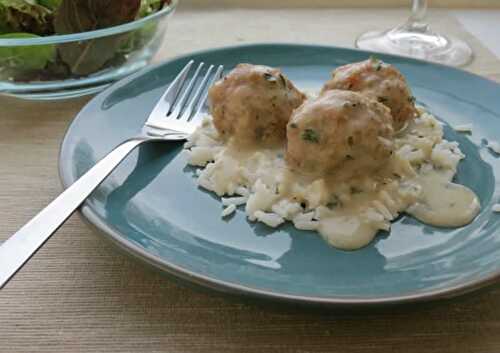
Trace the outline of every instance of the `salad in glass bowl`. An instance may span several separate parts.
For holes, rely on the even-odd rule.
[[[177,4],[177,0],[0,0],[0,93],[30,99],[61,99],[95,93],[105,88],[111,83],[128,75],[146,66],[158,50],[164,37],[169,16],[173,13]]]

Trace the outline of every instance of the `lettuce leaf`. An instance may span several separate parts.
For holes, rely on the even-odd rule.
[[[62,0],[61,4],[57,12],[54,23],[56,33],[61,34],[77,33],[105,28],[129,22],[135,19],[140,7],[140,0]],[[123,42],[128,37],[126,33],[117,35],[89,40],[78,43],[65,43],[58,46],[59,57],[68,65],[72,73],[76,75],[87,75],[96,72],[116,55]]]
[[[10,29],[7,23],[7,9],[3,6],[0,3],[0,34],[3,33],[9,32],[10,30]]]
[[[20,0],[0,0],[0,30],[3,32],[24,33],[28,33],[40,35],[49,35],[53,33],[53,11],[43,6],[39,5],[36,1]]]
[[[34,46],[0,47],[0,67],[8,68],[17,71],[23,71],[36,70],[45,68],[50,61],[54,60],[55,56],[55,49],[53,45],[42,45],[38,46]],[[0,35],[0,39],[5,38],[35,38],[40,36],[28,33],[11,33]]]
[[[5,38],[33,38],[39,36],[58,34],[70,34],[102,29],[132,21],[155,13],[171,2],[171,0],[0,0],[0,33]],[[0,48],[0,72],[4,68],[3,73],[11,69],[16,72],[24,71],[36,76],[34,70],[38,70],[49,77],[53,74],[58,77],[67,76],[83,76],[91,74],[109,66],[115,65],[126,59],[127,55],[137,49],[141,48],[152,39],[156,30],[156,23],[151,23],[133,32],[78,42],[65,43],[55,46],[48,45],[23,47]]]
[[[62,0],[38,0],[38,4],[39,4],[47,8],[52,10],[56,10],[60,5]]]
[[[142,0],[140,6],[139,12],[138,14],[138,18],[142,18],[152,14],[162,9],[165,3],[170,3],[170,1],[162,0]]]

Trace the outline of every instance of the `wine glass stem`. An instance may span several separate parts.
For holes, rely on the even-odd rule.
[[[412,5],[412,11],[410,16],[405,26],[406,30],[413,32],[425,33],[429,31],[429,25],[425,22],[425,18],[427,13],[427,0],[413,0]]]
[[[412,13],[410,19],[411,22],[423,22],[426,16],[427,12],[427,0],[413,0],[412,7]]]

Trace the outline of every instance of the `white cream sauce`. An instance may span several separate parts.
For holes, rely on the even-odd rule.
[[[473,191],[464,186],[450,181],[450,173],[437,170],[431,170],[421,173],[407,182],[398,182],[398,188],[387,187],[378,193],[362,193],[349,202],[347,206],[343,207],[324,215],[320,220],[318,231],[331,245],[341,249],[352,250],[360,248],[371,242],[380,229],[389,230],[388,222],[396,218],[399,213],[406,212],[426,224],[441,227],[459,227],[470,223],[476,216],[480,209],[479,199]]]
[[[368,223],[360,221],[360,218],[352,214],[345,215],[333,216],[320,221],[318,231],[326,241],[335,247],[347,250],[352,250],[360,248],[371,242],[375,236],[379,229]]]
[[[438,171],[434,170],[418,176],[416,182],[422,186],[422,193],[415,204],[411,205],[407,210],[408,213],[426,224],[443,227],[459,227],[470,223],[478,213],[480,209],[480,204],[477,195],[470,189],[462,185],[451,182],[446,174]]]
[[[201,153],[191,153],[190,164],[207,166],[200,174],[199,185],[222,196],[237,194],[238,187],[243,187],[251,192],[245,209],[250,220],[256,221],[255,212],[259,211],[273,214],[282,219],[278,224],[286,220],[293,221],[298,229],[315,229],[328,242],[335,247],[348,250],[358,249],[371,242],[379,230],[390,230],[391,223],[400,213],[405,212],[427,224],[443,227],[458,227],[470,223],[480,211],[480,203],[473,191],[466,187],[452,182],[459,161],[464,157],[456,144],[442,139],[442,126],[430,115],[425,113],[395,139],[396,150],[393,159],[379,175],[366,176],[347,182],[336,182],[335,178],[317,179],[295,173],[287,169],[282,148],[258,148],[254,150],[238,150],[221,142],[215,142],[213,126],[206,123],[188,145],[194,151],[197,147]]]

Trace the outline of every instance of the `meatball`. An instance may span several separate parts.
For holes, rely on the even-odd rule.
[[[356,92],[341,90],[331,90],[323,93],[316,99],[305,102],[301,107],[295,110],[287,126],[287,141],[286,160],[288,165],[291,169],[304,174],[324,175],[331,174],[340,179],[350,178],[354,176],[375,171],[385,164],[391,156],[393,148],[393,123],[390,111],[386,106]]]
[[[277,69],[265,66],[246,64],[239,64],[236,68],[210,88],[209,95],[213,122],[220,135],[226,139],[232,138],[235,143],[242,144],[254,144],[259,143],[270,144],[284,141],[286,133],[286,126],[293,110],[299,106],[305,99],[305,95],[295,88],[293,84]]]
[[[411,92],[403,75],[393,66],[374,58],[371,58],[361,62],[349,64],[338,68],[332,72],[332,77],[323,87],[322,92],[333,89],[340,89],[356,91],[364,94],[377,100],[390,108],[394,123],[394,128],[397,132],[416,116],[415,100]]]

